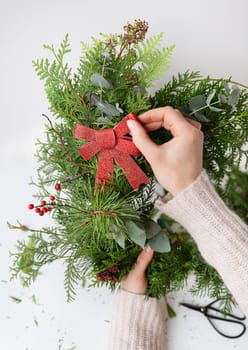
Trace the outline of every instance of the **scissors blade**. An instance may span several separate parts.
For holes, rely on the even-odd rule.
[[[197,311],[203,313],[205,313],[205,309],[206,311],[205,307],[194,305],[187,303],[182,302],[182,303],[179,304],[189,309]]]

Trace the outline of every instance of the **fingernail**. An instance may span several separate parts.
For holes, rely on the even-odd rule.
[[[128,120],[127,123],[127,125],[131,132],[134,131],[136,126],[134,121],[132,120]]]
[[[148,253],[153,252],[153,249],[147,244],[145,247],[145,249]]]

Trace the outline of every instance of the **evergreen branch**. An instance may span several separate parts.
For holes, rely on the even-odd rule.
[[[52,123],[48,116],[47,116],[44,114],[42,114],[48,121],[50,125],[50,130],[54,132],[57,135],[60,142],[60,145],[62,149],[66,155],[67,157],[67,161],[74,164],[75,165],[80,167],[84,169],[84,171],[83,175],[91,172],[89,169],[81,164],[75,162],[72,157],[70,153],[66,147],[66,146],[61,133],[54,128]],[[51,157],[51,154],[50,155]]]
[[[58,84],[56,85],[64,85],[64,80],[63,76],[60,75],[59,72],[57,65],[56,66],[55,61],[52,65],[47,58],[45,59],[43,58],[39,60],[37,58],[36,62],[34,59],[32,62],[34,67],[37,74],[40,78],[41,80],[45,80],[46,78],[46,82],[45,85],[48,86],[51,82],[56,83]]]
[[[73,256],[72,257],[66,260],[66,262],[67,266],[66,266],[64,282],[65,289],[67,296],[67,301],[71,301],[74,300],[76,294],[75,287],[78,283],[81,275],[80,272],[76,266],[76,262]]]
[[[224,123],[221,123],[217,126],[212,129],[209,130],[209,132],[215,132],[215,131],[227,126],[231,124],[232,124],[238,120],[242,118],[248,118],[248,109],[247,111],[239,115],[237,115],[232,119],[231,119],[228,121]]]
[[[154,80],[156,80],[169,68],[172,51],[174,48],[174,46],[160,50],[158,48],[162,39],[162,33],[154,37],[148,39],[137,47],[138,56],[137,59],[137,63],[139,63],[138,69],[140,82],[145,87],[149,87]]]
[[[219,82],[220,81],[225,81],[227,82],[235,85],[245,89],[248,90],[248,85],[246,85],[240,82],[232,80],[231,78],[229,79],[215,78],[209,77],[207,78],[211,81]],[[204,80],[206,78],[203,78],[199,79],[194,79],[195,82],[200,82]]]
[[[46,91],[49,99],[51,103],[51,111],[58,112],[57,108],[54,103],[53,96],[56,91],[62,87],[66,88],[68,92],[72,93],[72,94],[81,105],[81,101],[80,97],[74,88],[71,82],[71,75],[72,69],[68,68],[68,64],[63,65],[63,60],[65,55],[71,51],[69,43],[69,38],[67,33],[59,48],[57,53],[55,50],[53,45],[44,45],[43,47],[49,50],[53,55],[55,59],[51,64],[48,59],[44,59],[33,61],[33,64],[38,75],[40,79],[45,80]],[[77,122],[80,121],[72,114],[68,114]],[[69,117],[66,113],[64,117]],[[60,109],[60,115],[62,112]],[[66,98],[65,90],[64,92]]]
[[[59,64],[61,69],[64,70],[63,61],[64,55],[70,52],[71,52],[68,32],[65,36],[65,37],[60,45],[60,46],[57,54],[56,52],[53,45],[43,45],[43,48],[47,49],[52,52],[52,53]]]

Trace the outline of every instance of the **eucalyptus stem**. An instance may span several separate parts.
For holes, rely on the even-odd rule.
[[[219,103],[219,101],[215,101],[217,102],[213,102],[212,104],[206,105],[202,107],[198,108],[200,109],[195,110],[189,114],[190,116],[195,114],[196,113],[201,111],[211,106],[215,105]]]

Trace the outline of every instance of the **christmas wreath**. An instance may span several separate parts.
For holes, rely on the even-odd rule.
[[[244,146],[248,138],[248,96],[247,87],[230,79],[203,77],[197,72],[188,71],[173,77],[160,89],[151,96],[147,90],[169,67],[173,46],[160,49],[162,34],[146,38],[148,27],[147,21],[137,20],[124,26],[122,34],[101,34],[100,38],[93,38],[91,44],[82,43],[82,53],[78,67],[74,73],[65,60],[65,56],[71,51],[67,34],[57,50],[48,44],[44,46],[52,55],[52,59],[42,58],[32,62],[37,73],[44,82],[52,116],[46,116],[46,141],[38,141],[37,156],[39,163],[37,182],[32,182],[38,189],[34,202],[27,206],[39,216],[51,215],[55,226],[32,229],[20,223],[16,226],[9,224],[9,228],[17,228],[27,232],[27,238],[18,241],[12,268],[13,277],[19,277],[24,285],[29,285],[40,273],[43,266],[59,259],[64,261],[65,267],[64,284],[68,300],[72,300],[76,294],[76,285],[87,282],[90,287],[105,285],[114,290],[122,278],[130,270],[142,248],[147,243],[157,252],[147,271],[148,283],[147,295],[157,297],[182,288],[186,283],[189,274],[195,275],[191,293],[204,294],[214,298],[223,297],[227,306],[232,297],[217,272],[204,261],[190,235],[180,226],[154,208],[154,202],[158,194],[158,188],[150,166],[134,145],[130,136],[126,121],[149,109],[168,105],[178,108],[187,117],[200,121],[205,136],[204,147],[204,165],[226,203],[247,222],[248,175],[240,171],[240,162],[244,160],[247,164],[248,156]],[[171,139],[169,131],[161,129],[149,134],[156,143],[163,143]]]

